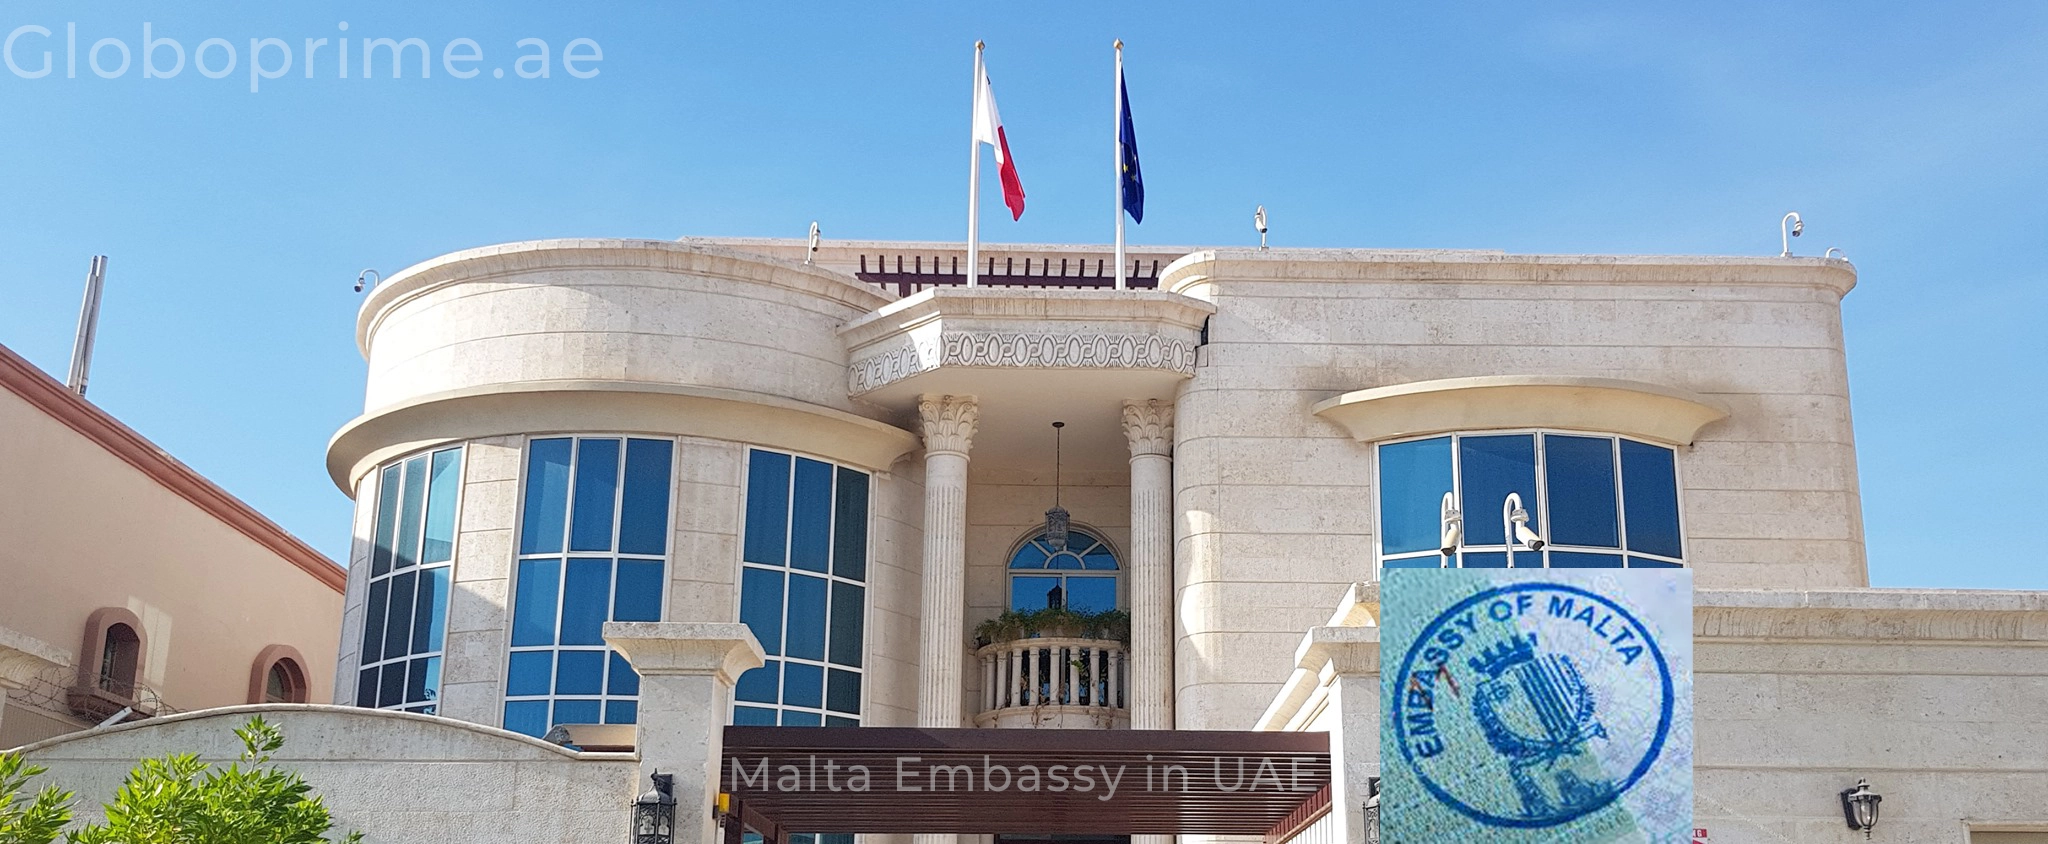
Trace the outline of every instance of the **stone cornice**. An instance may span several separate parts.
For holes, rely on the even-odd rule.
[[[918,410],[927,454],[951,453],[966,456],[970,451],[973,437],[978,427],[979,407],[973,396],[943,396],[927,395],[919,397]]]
[[[1174,403],[1157,400],[1126,401],[1123,406],[1122,423],[1133,457],[1148,455],[1170,456],[1173,449]]]
[[[742,674],[765,663],[765,652],[748,627],[739,622],[607,622],[602,629],[607,644],[626,658],[636,673],[645,676],[674,675],[712,675],[729,685]]]
[[[2048,647],[2048,592],[2027,591],[1889,589],[1789,591],[1763,590],[1703,590],[1696,593],[1694,625],[1698,640],[1925,643],[1930,642],[2024,644]]]
[[[1159,290],[1203,296],[1202,288],[1213,282],[1411,282],[1672,285],[1753,285],[1818,288],[1840,298],[1857,284],[1855,266],[1844,260],[1809,257],[1752,257],[1625,255],[1516,255],[1495,251],[1465,250],[1259,249],[1231,248],[1194,251],[1160,270]]]

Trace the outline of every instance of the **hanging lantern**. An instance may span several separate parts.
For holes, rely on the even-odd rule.
[[[1047,544],[1055,554],[1067,549],[1070,525],[1070,513],[1059,505],[1060,492],[1061,432],[1065,423],[1057,420],[1051,424],[1055,430],[1055,499],[1054,506],[1045,512],[1046,520],[1044,533]]]
[[[658,772],[651,775],[653,787],[634,802],[633,825],[633,844],[675,844],[674,829],[676,801],[673,795],[673,774]]]

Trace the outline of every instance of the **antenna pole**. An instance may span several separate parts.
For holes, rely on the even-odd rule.
[[[83,397],[86,393],[93,350],[96,338],[96,329],[108,257],[103,255],[91,258],[66,385],[73,393]]]

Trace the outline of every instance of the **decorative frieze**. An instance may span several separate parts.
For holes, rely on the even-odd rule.
[[[928,370],[944,366],[1094,369],[1155,369],[1192,375],[1197,354],[1193,342],[1152,333],[1102,333],[966,331],[943,331],[936,340],[907,338],[874,354],[855,359],[849,367],[849,394],[859,395]]]

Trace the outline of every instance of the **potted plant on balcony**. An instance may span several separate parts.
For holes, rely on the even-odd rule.
[[[981,645],[1031,638],[1067,638],[1111,640],[1128,643],[1130,636],[1130,620],[1127,611],[1117,609],[1095,612],[1083,612],[1064,607],[1050,607],[1031,611],[1009,610],[978,625],[975,631],[977,641]]]

